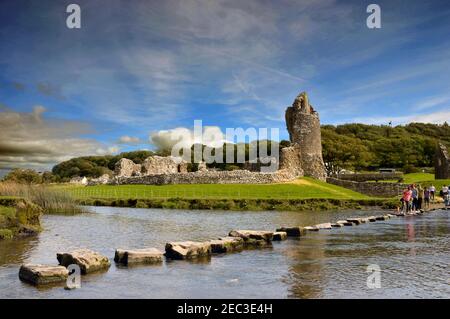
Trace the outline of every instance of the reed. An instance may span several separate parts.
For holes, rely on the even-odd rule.
[[[62,214],[71,215],[85,212],[85,210],[77,204],[74,198],[68,193],[61,189],[57,189],[43,185],[34,185],[22,184],[11,182],[0,182],[0,196],[12,196],[24,198],[41,207],[46,214]]]

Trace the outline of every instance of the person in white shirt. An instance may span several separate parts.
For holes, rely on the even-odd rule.
[[[433,186],[435,185],[431,185],[429,189],[430,193],[430,198],[433,203],[435,198],[435,194],[436,188]]]

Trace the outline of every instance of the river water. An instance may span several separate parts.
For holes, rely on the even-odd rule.
[[[200,211],[90,207],[91,213],[74,216],[43,216],[44,231],[36,237],[12,241],[0,241],[0,298],[450,298],[450,277],[449,270],[450,258],[449,211],[439,211],[421,216],[398,218],[355,226],[310,232],[306,237],[273,243],[272,247],[214,256],[206,261],[168,261],[161,265],[141,266],[128,268],[116,266],[113,261],[109,272],[82,276],[82,288],[74,290],[65,290],[63,286],[48,288],[36,288],[18,280],[18,270],[22,263],[57,264],[56,253],[77,248],[91,248],[113,259],[115,248],[136,248],[155,247],[162,250],[167,241],[206,240],[226,235],[231,229],[250,229],[273,230],[280,226],[304,226],[362,215],[376,215],[374,211],[306,212],[256,212]],[[380,288],[367,288],[367,266],[377,264],[381,270]]]

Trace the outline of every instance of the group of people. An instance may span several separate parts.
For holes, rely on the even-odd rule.
[[[434,185],[427,187],[423,188],[419,185],[413,184],[407,187],[403,192],[401,200],[402,205],[401,210],[405,212],[413,212],[418,211],[424,208],[426,209],[430,207],[430,202],[435,202],[435,197],[436,189]],[[440,190],[440,195],[443,199],[446,206],[450,206],[450,196],[449,189],[450,191],[450,186],[443,186],[441,192]]]

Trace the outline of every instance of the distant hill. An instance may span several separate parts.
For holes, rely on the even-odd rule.
[[[406,172],[414,172],[423,167],[432,167],[437,141],[441,141],[450,146],[450,126],[446,124],[441,125],[413,123],[407,125],[394,127],[383,125],[347,124],[335,126],[329,125],[322,125],[322,140],[324,161],[331,166],[353,170],[372,170],[383,167],[396,168],[401,169]],[[79,157],[61,163],[53,167],[52,171],[54,175],[63,180],[76,176],[87,176],[97,177],[105,173],[111,174],[114,169],[114,165],[120,158],[124,157],[132,160],[136,163],[141,163],[150,155],[169,155],[147,151],[134,151],[114,155]],[[231,169],[242,168],[242,164],[214,164],[210,166],[222,169]],[[289,146],[289,141],[281,141],[280,147]]]
[[[414,172],[420,167],[433,167],[437,141],[442,141],[445,145],[450,145],[450,127],[446,122],[442,125],[416,123],[412,123],[407,125],[394,127],[383,125],[346,124],[337,126],[327,125],[322,126],[322,140],[324,161],[343,168],[358,170],[368,170],[385,167],[402,169],[406,172]]]

